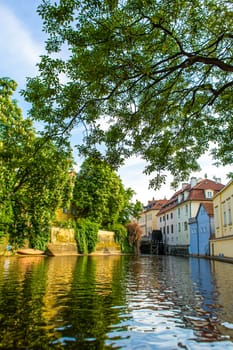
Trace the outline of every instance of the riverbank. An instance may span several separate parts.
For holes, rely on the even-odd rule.
[[[224,257],[216,256],[205,256],[206,259],[219,261],[233,264],[233,258]]]

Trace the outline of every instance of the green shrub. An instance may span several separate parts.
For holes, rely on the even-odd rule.
[[[120,224],[115,224],[109,228],[112,232],[113,230],[115,234],[115,241],[121,245],[121,249],[122,253],[131,253],[132,251],[132,247],[129,245],[128,236],[127,230],[124,225]]]
[[[72,219],[67,219],[69,220],[65,220],[53,221],[53,226],[59,227],[61,228],[70,229],[75,228],[75,221]]]
[[[82,254],[85,254],[93,252],[96,246],[98,239],[98,234],[99,226],[98,224],[85,219],[79,219],[76,224],[75,233],[75,238],[77,242],[78,248],[78,252]]]

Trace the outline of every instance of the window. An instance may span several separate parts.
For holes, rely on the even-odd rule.
[[[167,234],[169,234],[169,226],[167,226]]]
[[[188,223],[186,222],[184,222],[184,229],[185,231],[188,230]]]
[[[163,221],[165,221],[165,216],[163,216]]]
[[[170,218],[173,219],[173,213],[170,213]]]
[[[217,207],[215,207],[215,216],[214,214],[215,226],[218,227],[219,227],[220,218],[219,217],[219,208]]]
[[[185,213],[188,214],[188,205],[186,203],[185,208]]]
[[[223,216],[223,223],[225,227],[227,224],[226,212],[224,209]]]
[[[213,192],[209,190],[207,191],[206,192],[206,198],[212,198],[213,196]]]
[[[162,222],[162,217],[160,217],[160,222]]]
[[[178,217],[180,217],[180,208],[178,208]]]
[[[181,230],[181,225],[182,224],[178,223],[178,232],[182,231]]]
[[[189,193],[190,192],[186,191],[184,193],[184,200],[187,200]]]
[[[172,223],[171,225],[171,233],[173,233],[174,232],[173,225]]]
[[[179,204],[182,200],[183,199],[183,195],[181,194],[179,194],[178,197],[178,202]]]
[[[167,221],[169,218],[169,214],[167,214]]]
[[[232,223],[232,217],[231,208],[228,208],[228,224],[231,225]]]

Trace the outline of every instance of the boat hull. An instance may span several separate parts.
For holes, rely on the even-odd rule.
[[[23,249],[19,249],[17,250],[17,254],[24,255],[43,255],[44,253],[44,251],[30,248],[25,248]]]

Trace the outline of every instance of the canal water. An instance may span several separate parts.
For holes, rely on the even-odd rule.
[[[181,349],[233,349],[233,264],[203,259],[162,256],[88,256],[66,257],[0,257],[0,349],[83,349],[162,349],[166,350]]]

